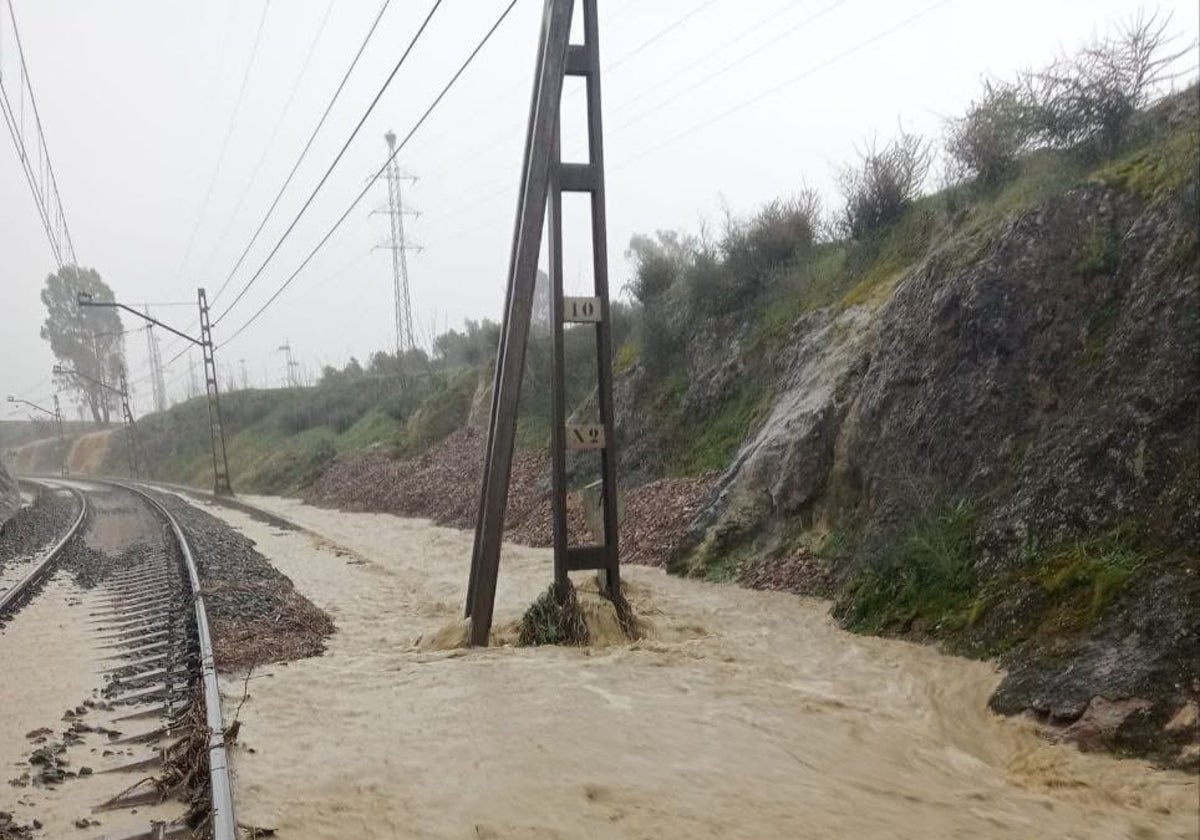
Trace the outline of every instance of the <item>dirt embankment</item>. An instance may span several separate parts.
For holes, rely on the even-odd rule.
[[[18,486],[5,467],[4,462],[0,459],[0,526],[18,510],[21,504],[20,492]]]
[[[436,523],[466,529],[475,527],[485,441],[484,431],[470,427],[457,431],[415,459],[395,460],[380,450],[344,457],[323,473],[302,495],[308,503],[354,511],[379,512],[432,519]],[[622,493],[620,536],[624,561],[662,567],[685,540],[685,529],[716,476],[695,478],[660,479]],[[526,450],[515,456],[506,521],[506,539],[533,547],[548,547],[552,541],[548,454]],[[571,542],[582,543],[592,540],[582,494],[571,494],[568,501],[568,526]]]
[[[110,445],[112,429],[100,430],[74,436],[40,438],[26,443],[8,451],[9,467],[16,473],[24,475],[43,474],[57,474],[65,467],[68,473],[78,475],[99,475]]]

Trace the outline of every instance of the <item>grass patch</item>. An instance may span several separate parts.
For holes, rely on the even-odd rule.
[[[585,646],[588,641],[588,629],[573,586],[569,583],[561,592],[555,583],[541,594],[522,616],[518,631],[518,644],[522,646],[555,645]]]
[[[1074,269],[1081,277],[1090,279],[1097,276],[1110,274],[1118,267],[1120,252],[1120,239],[1111,225],[1101,225],[1097,224],[1079,243],[1075,255]]]
[[[1089,622],[1099,617],[1126,584],[1140,570],[1144,559],[1133,545],[1130,528],[1119,528],[1097,538],[1075,541],[1050,554],[1037,571],[1037,579],[1045,593],[1061,603],[1071,611]]]
[[[403,425],[381,408],[375,408],[363,415],[357,422],[337,438],[337,447],[339,452],[366,448],[376,444],[385,443],[389,444],[394,443],[402,432]]]
[[[771,390],[756,380],[749,379],[742,382],[732,394],[723,400],[713,415],[700,422],[685,425],[677,439],[682,442],[669,462],[668,473],[677,476],[692,476],[727,467],[752,428],[762,419],[770,405]]]
[[[407,419],[399,444],[400,454],[408,454],[422,450],[440,441],[465,424],[470,411],[471,402],[477,382],[477,374],[472,369],[460,372],[436,388]]]
[[[631,341],[627,341],[619,347],[613,362],[613,370],[616,375],[622,374],[632,368],[636,362],[640,354],[640,348],[636,342]]]
[[[876,551],[874,558],[856,576],[835,604],[834,614],[847,628],[858,632],[875,633],[909,630],[918,619],[928,629],[955,629],[965,624],[975,588],[975,579],[972,563],[975,522],[972,510],[962,501],[931,513],[918,515],[905,525],[891,548]]]
[[[1099,168],[1093,174],[1093,178],[1111,187],[1132,192],[1148,200],[1179,190],[1195,175],[1197,159],[1200,155],[1200,127],[1190,120],[1187,124],[1154,140],[1146,146]]]

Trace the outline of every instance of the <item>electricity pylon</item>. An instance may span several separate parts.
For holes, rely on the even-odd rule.
[[[151,368],[152,397],[155,411],[161,412],[166,410],[166,393],[164,372],[158,340],[153,330],[154,326],[151,322],[146,328],[148,347],[148,352]],[[145,313],[148,318],[150,314],[148,305],[145,309]]]
[[[409,243],[406,238],[404,223],[404,215],[413,211],[406,210],[403,203],[401,185],[402,180],[416,181],[415,176],[401,173],[396,155],[396,134],[390,131],[384,136],[389,149],[389,158],[385,170],[388,192],[388,212],[390,223],[390,242],[387,246],[392,253],[394,292],[395,344],[397,358],[401,357],[403,353],[415,349],[415,336],[412,321],[407,255],[408,251],[419,251],[420,247]]]

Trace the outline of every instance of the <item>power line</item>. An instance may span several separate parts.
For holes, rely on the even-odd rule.
[[[702,121],[643,151],[618,162],[614,168],[623,166],[674,143],[732,115],[808,77],[845,58],[850,56],[903,29],[954,0],[939,0],[931,5],[869,38],[820,62],[772,87],[768,88],[714,116]]]
[[[0,111],[3,115],[5,123],[15,147],[23,173],[32,193],[40,222],[45,233],[57,266],[61,268],[64,263],[59,245],[46,211],[45,202],[28,156],[27,150],[4,86],[0,81]]]
[[[610,72],[623,64],[685,23],[693,17],[711,6],[720,0],[708,0],[699,6],[691,10],[627,53],[621,58],[606,67],[605,71]]]
[[[250,289],[260,276],[304,215],[336,167],[393,80],[407,59],[444,0],[435,0],[422,23],[370,104],[335,157],[309,196],[260,266],[242,288],[229,306],[213,321],[213,326],[218,325]]]
[[[38,142],[39,161],[45,168],[41,181],[49,187],[48,192],[40,186],[24,140],[24,119],[19,120],[0,77],[0,106],[37,206],[42,223],[58,265],[63,267],[63,243],[73,265],[77,260],[54,169],[50,156],[31,78],[11,0],[7,1],[21,73],[20,86],[22,101],[27,90],[33,113]],[[47,201],[51,193],[53,198],[53,206]]]
[[[178,270],[176,274],[181,275],[194,247],[195,241],[207,210],[216,184],[220,174],[248,83],[258,52],[271,0],[264,0],[263,9],[253,43],[251,53],[244,70],[240,87],[225,135],[218,156],[217,163],[205,194],[202,204]]]
[[[607,133],[606,137],[615,135],[647,117],[658,112],[660,108],[699,88],[807,26],[845,3],[848,0],[836,0],[833,3],[808,16],[753,50],[709,73],[685,89],[660,101],[652,108],[646,110],[621,123]],[[451,208],[432,217],[436,219],[455,215],[463,208],[470,205],[478,206],[511,192],[513,185],[506,182],[487,193],[473,196],[468,200],[454,204]],[[684,67],[665,79],[643,89],[632,98],[618,105],[614,113],[619,113],[629,105],[693,68],[704,60],[703,58]],[[792,8],[790,5],[777,10],[722,45],[721,49],[731,46]]]
[[[208,267],[220,249],[221,244],[225,241],[239,213],[242,209],[265,163],[283,124],[293,104],[301,83],[309,68],[317,46],[327,26],[335,0],[330,0],[323,17],[306,53],[299,71],[294,79],[286,102],[263,149],[261,156],[252,171],[234,208],[228,215],[225,225],[208,257],[202,265],[201,274],[205,274]]]
[[[716,78],[743,64],[744,62],[757,55],[832,11],[845,4],[846,0],[835,1],[810,15],[753,50],[709,73],[682,90],[663,99],[619,124],[613,130],[614,134],[659,112],[661,108],[704,86]],[[666,79],[641,91],[631,102],[641,98],[646,94],[660,87],[671,79]]]
[[[718,0],[709,0],[700,6],[679,17],[638,46],[620,56],[602,68],[602,72],[607,75],[647,48],[647,47],[661,39]],[[480,151],[486,150],[495,145],[496,140],[505,138],[513,131],[518,130],[524,126],[524,121],[514,122],[508,129],[490,135],[485,142],[466,154],[454,156],[440,166],[434,168],[431,173],[427,172],[425,178],[435,177],[451,168],[457,161],[476,157]],[[627,12],[635,4],[631,2],[622,6],[612,15],[612,19],[617,19]],[[575,97],[582,93],[582,88],[572,88],[564,91],[564,97]]]
[[[822,70],[843,59],[855,54],[917,21],[954,0],[940,0],[890,27],[818,63],[772,87],[761,91],[752,97],[736,104],[726,110],[698,123],[658,144],[610,165],[608,171],[613,171],[655,152],[734,114]],[[436,241],[462,237],[469,233],[495,226],[506,218],[503,213],[478,224],[457,229]],[[492,192],[491,197],[507,192],[511,187]],[[485,196],[479,203],[489,198]]]
[[[8,0],[9,15],[13,26],[14,40],[17,46],[23,79],[29,94],[40,144],[41,151],[44,155],[50,182],[67,246],[73,265],[76,261],[73,243],[62,207],[61,197],[46,141],[43,127],[29,71],[12,4],[12,0]]]
[[[229,284],[249,253],[280,201],[310,149],[318,133],[323,126],[374,33],[391,0],[383,1],[370,27],[326,108],[305,144],[300,154],[251,238],[227,277],[213,297],[211,305],[215,306],[217,300]]]
[[[317,243],[297,268],[259,309],[228,338],[221,343],[221,348],[235,339],[251,325],[282,293],[295,279],[355,209],[390,163],[404,148],[433,112],[487,43],[516,5],[517,0],[511,0],[495,22],[471,52],[403,139],[390,154],[381,167],[377,170],[350,205]]]

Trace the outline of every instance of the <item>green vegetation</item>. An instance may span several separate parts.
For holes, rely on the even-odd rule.
[[[81,297],[99,302],[113,300],[112,290],[94,269],[73,265],[65,265],[47,277],[40,297],[47,310],[47,317],[40,330],[41,337],[49,342],[51,351],[64,372],[54,374],[57,388],[75,393],[90,412],[93,420],[98,425],[121,417],[121,408],[112,388],[121,381],[125,367],[122,321],[118,310],[111,307],[82,307],[77,303]]]
[[[1083,277],[1090,278],[1111,273],[1117,267],[1120,256],[1120,238],[1111,224],[1097,223],[1086,237],[1079,242],[1076,251],[1075,271]]]
[[[1200,155],[1200,127],[1194,120],[1184,119],[1178,127],[1162,136],[1155,137],[1146,145],[1098,168],[1092,177],[1115,188],[1133,192],[1147,200],[1178,190],[1195,174],[1196,161]]]
[[[697,475],[726,468],[745,439],[749,430],[757,424],[769,408],[771,391],[759,377],[748,377],[741,382],[733,393],[722,400],[712,415],[699,421],[682,424],[676,433],[677,444],[669,455],[666,470],[669,474],[682,476]]]
[[[1074,541],[1049,553],[1036,568],[1036,577],[1044,592],[1081,617],[1090,620],[1097,618],[1142,566],[1144,559],[1134,542],[1132,529],[1126,526],[1090,539]]]
[[[975,586],[973,563],[974,513],[964,501],[909,518],[894,541],[869,551],[867,561],[835,605],[834,614],[848,629],[871,633],[908,631],[919,621],[924,631],[964,625]]]
[[[1029,549],[1026,561],[1009,573],[993,578],[975,594],[967,612],[967,621],[962,634],[949,640],[978,655],[998,655],[1023,643],[1033,643],[1048,651],[1065,650],[1094,626],[1148,561],[1135,529],[1127,524],[1099,534],[1063,543],[1046,550]],[[1007,604],[1001,618],[992,622],[993,611],[1001,604]]]
[[[391,356],[379,354],[365,370],[354,361],[343,371],[327,370],[318,385],[307,388],[231,391],[220,396],[232,482],[239,491],[267,493],[294,492],[313,480],[342,453],[378,446],[400,457],[422,451],[464,424],[478,377],[477,371],[457,369],[439,370],[428,367],[421,373],[400,372]],[[139,420],[138,441],[152,477],[207,486],[211,480],[211,448],[207,402],[201,397]],[[126,472],[122,432],[118,432],[105,460],[105,470],[119,474]]]
[[[518,644],[522,646],[551,645],[573,645],[578,646],[587,644],[589,636],[588,629],[574,589],[569,583],[562,592],[553,584],[540,595],[521,618],[518,631]]]

